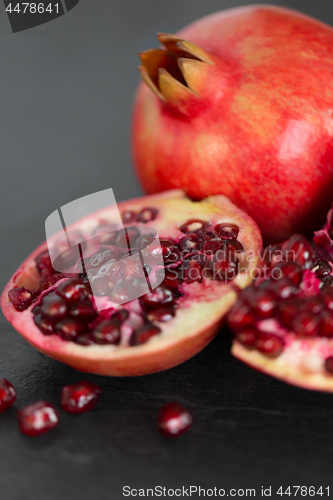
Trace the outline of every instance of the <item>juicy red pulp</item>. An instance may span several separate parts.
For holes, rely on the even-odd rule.
[[[183,223],[179,229],[182,234],[177,241],[164,238],[160,240],[161,247],[148,251],[155,238],[148,235],[142,235],[137,226],[128,226],[126,230],[113,232],[99,236],[100,249],[83,262],[77,262],[78,275],[57,273],[53,268],[47,252],[43,252],[36,259],[36,266],[40,273],[40,289],[33,293],[23,288],[12,289],[8,295],[17,311],[25,310],[44,291],[43,295],[32,311],[35,324],[44,335],[59,335],[63,340],[75,342],[83,346],[98,345],[140,345],[146,342],[152,337],[161,333],[161,324],[170,320],[177,314],[178,300],[182,294],[182,283],[200,282],[205,278],[228,283],[239,273],[239,261],[236,254],[244,250],[238,239],[239,229],[235,224],[220,223],[215,226],[206,221],[191,219]],[[135,286],[140,291],[140,269],[134,264],[129,268],[122,259],[129,255],[128,239],[131,244],[131,255],[141,251],[146,259],[145,273],[149,276],[154,270],[155,263],[162,252],[165,276],[161,285],[145,294],[139,293],[138,308],[131,308],[130,293]],[[159,212],[153,207],[147,207],[136,213],[130,210],[123,212],[122,219],[124,224],[145,223],[155,219]],[[108,297],[114,303],[129,303],[124,306],[115,307],[97,312],[94,297]],[[46,283],[53,283],[64,278],[68,278],[50,292],[44,292]]]
[[[283,351],[289,338],[306,339],[325,337],[333,338],[333,291],[332,268],[330,263],[323,261],[319,253],[301,235],[294,235],[285,243],[264,250],[263,263],[260,276],[255,280],[251,286],[240,293],[238,300],[229,313],[228,322],[237,340],[248,349],[254,349],[269,357],[278,357]],[[324,363],[326,370],[333,372],[333,362],[329,357]]]

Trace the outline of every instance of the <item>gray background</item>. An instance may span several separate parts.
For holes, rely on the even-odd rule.
[[[54,432],[34,440],[19,435],[14,414],[19,406],[44,398],[58,405],[59,390],[65,384],[81,379],[82,375],[41,355],[28,346],[1,316],[0,353],[0,375],[8,377],[17,387],[20,396],[15,407],[0,416],[0,499],[119,499],[123,485],[152,487],[158,484],[172,487],[193,484],[209,487],[245,487],[298,484],[329,485],[331,481],[333,396],[313,393],[290,387],[250,370],[230,357],[228,339],[219,338],[195,358],[171,371],[137,379],[111,379],[89,376],[90,380],[99,382],[103,389],[103,402],[94,412],[77,417],[63,415],[60,427]],[[130,153],[130,130],[131,106],[137,81],[137,52],[156,45],[156,31],[174,32],[199,17],[223,8],[251,3],[210,0],[129,0],[114,2],[107,0],[82,0],[71,12],[53,22],[22,33],[12,34],[2,1],[0,7],[0,139],[1,281],[4,286],[18,264],[44,239],[44,222],[47,216],[62,204],[111,186],[118,201],[139,195],[141,191],[132,171]],[[196,418],[195,428],[179,441],[167,442],[156,434],[154,420],[159,404],[175,398],[192,408]],[[303,11],[333,25],[333,3],[329,0],[293,0],[280,3]]]

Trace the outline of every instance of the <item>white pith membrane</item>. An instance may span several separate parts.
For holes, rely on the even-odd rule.
[[[257,318],[252,324],[257,336],[252,345],[247,345],[243,342],[239,342],[236,337],[241,338],[246,329],[233,324],[232,328],[235,333],[232,349],[233,355],[253,368],[294,385],[309,389],[333,392],[333,324],[326,325],[324,336],[322,319],[324,314],[333,315],[333,222],[331,209],[328,215],[326,224],[322,230],[315,233],[314,242],[315,254],[327,269],[325,276],[317,277],[318,267],[315,262],[308,270],[303,267],[303,275],[296,298],[300,299],[299,310],[295,315],[294,322],[301,313],[302,302],[306,310],[305,301],[317,296],[323,304],[323,310],[319,312],[320,302],[314,319],[318,322],[317,335],[307,337],[288,328],[283,327],[281,318],[283,303],[287,302],[279,297],[278,302],[278,308],[271,318],[261,320]],[[283,345],[280,353],[270,356],[259,351],[256,344],[262,334],[265,339],[265,333],[281,340]],[[260,286],[264,286],[265,279],[261,278],[253,282],[251,286],[239,294],[239,300],[229,314],[229,320],[231,324],[238,304],[247,303],[246,296],[250,297]],[[248,324],[249,331],[253,328]],[[268,273],[267,280],[271,281]],[[245,298],[243,303],[242,294]]]
[[[41,352],[83,371],[108,375],[138,375],[162,370],[176,365],[191,357],[208,344],[218,331],[224,316],[236,299],[237,295],[235,287],[243,288],[251,282],[251,270],[257,268],[257,259],[261,246],[261,238],[259,230],[253,221],[223,196],[214,196],[200,202],[191,202],[182,190],[175,190],[158,194],[117,204],[120,213],[133,210],[136,214],[145,207],[155,207],[158,211],[156,219],[149,222],[149,226],[155,229],[160,237],[178,241],[183,235],[178,228],[190,219],[200,219],[215,225],[219,223],[234,224],[239,227],[238,241],[243,245],[244,252],[237,254],[240,264],[240,271],[234,280],[227,283],[206,279],[200,283],[181,284],[182,295],[177,301],[176,315],[166,323],[157,322],[161,332],[141,345],[129,346],[123,337],[119,345],[95,345],[83,346],[70,341],[64,340],[55,334],[45,336],[35,325],[31,311],[50,291],[57,289],[67,278],[59,281],[46,291],[41,293],[35,302],[22,312],[15,310],[7,295],[10,289],[22,287],[32,291],[39,289],[40,275],[35,262],[36,257],[47,249],[46,242],[37,248],[20,267],[5,288],[1,300],[3,312],[14,327],[23,337]],[[110,207],[78,222],[68,229],[74,230],[80,229],[88,238],[101,223],[112,223],[115,207]],[[138,307],[138,299],[122,306],[118,306],[110,302],[110,306],[120,309],[124,308],[134,310]],[[110,300],[105,297],[101,297],[97,300]],[[131,222],[130,226],[135,226],[136,222]]]

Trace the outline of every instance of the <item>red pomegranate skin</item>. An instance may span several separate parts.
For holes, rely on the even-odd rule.
[[[176,93],[164,102],[142,81],[136,95],[133,119],[133,153],[136,170],[143,187],[149,194],[172,188],[183,188],[192,199],[200,199],[211,194],[224,194],[257,222],[267,243],[283,241],[296,231],[308,235],[323,221],[332,201],[333,179],[333,28],[295,11],[278,7],[257,5],[215,13],[192,24],[178,33],[179,37],[193,42],[208,53],[214,64],[203,63],[189,66],[187,84],[201,97],[196,99],[192,96],[187,99]]]

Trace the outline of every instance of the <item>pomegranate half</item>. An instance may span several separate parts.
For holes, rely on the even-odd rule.
[[[135,167],[143,187],[149,193],[180,187],[193,199],[200,199],[209,195],[223,194],[257,221],[265,242],[282,242],[296,232],[310,237],[329,209],[333,187],[333,51],[333,28],[293,10],[265,5],[254,5],[213,14],[197,21],[174,35],[159,33],[158,38],[163,46],[140,53],[141,61],[140,72],[143,79],[137,91],[133,117],[133,150]]]
[[[22,264],[5,287],[1,299],[2,309],[6,317],[18,332],[37,349],[47,355],[82,371],[105,375],[141,375],[170,368],[186,360],[204,348],[216,334],[225,315],[237,298],[236,289],[245,287],[250,283],[262,245],[259,229],[251,219],[223,196],[214,196],[198,202],[191,202],[180,189],[121,203],[98,212],[77,222],[66,230],[75,234],[84,234],[87,249],[91,241],[97,242],[82,270],[82,261],[74,262],[69,252],[61,254],[68,266],[66,274],[57,272],[52,267],[46,243],[38,247]],[[129,253],[126,238],[136,236],[132,251],[135,255],[139,247],[145,249],[137,228],[148,226],[159,233],[165,278],[160,285],[137,299],[128,300],[132,291],[138,284],[136,266],[124,268],[122,259]],[[119,209],[125,229],[119,230],[115,224],[115,216]],[[145,267],[148,274],[154,272],[154,252],[151,253],[151,266]],[[55,246],[58,240],[56,235],[52,242]],[[105,227],[111,230],[105,234]]]
[[[232,354],[250,366],[286,382],[305,388],[333,392],[333,230],[333,209],[328,214],[327,223],[322,230],[315,233],[313,246],[301,235],[294,235],[281,245],[266,248],[263,252],[261,276],[249,287],[241,292],[236,303],[231,310],[228,316],[229,325],[235,334],[232,349]]]

